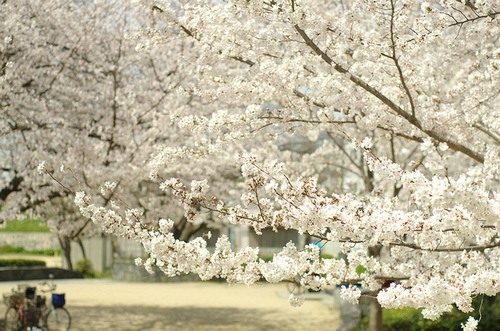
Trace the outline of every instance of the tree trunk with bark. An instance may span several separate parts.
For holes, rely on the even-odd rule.
[[[382,308],[379,303],[375,296],[374,298],[369,299],[371,300],[370,305],[369,326],[369,331],[382,331]]]
[[[375,292],[370,299],[369,327],[369,331],[382,331],[382,308],[378,301],[376,297],[378,292]],[[372,246],[374,247],[369,247],[368,251],[370,256],[376,257],[380,257],[381,252],[382,250],[382,246]]]
[[[65,236],[58,236],[59,243],[65,259],[67,267],[67,269],[73,271],[73,266],[71,258],[71,241],[69,237]]]

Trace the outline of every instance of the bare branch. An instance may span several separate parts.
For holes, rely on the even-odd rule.
[[[473,127],[476,128],[490,137],[494,139],[496,143],[500,144],[500,137],[496,134],[488,130],[482,126],[478,124],[473,124]]]
[[[322,120],[302,119],[298,118],[292,119],[286,119],[282,117],[278,116],[261,116],[263,117],[259,117],[259,119],[273,119],[281,121],[279,122],[290,123],[297,123],[320,124],[355,124],[355,121],[351,120],[340,121],[330,120],[320,121]]]
[[[394,27],[394,17],[395,13],[394,0],[391,0],[391,9],[390,28],[390,32],[391,46],[392,54],[390,57],[393,61],[398,71],[399,77],[402,85],[408,98],[410,104],[412,117],[415,117],[415,107],[413,98],[409,89],[407,85],[400,65],[396,53],[396,47]]]
[[[295,95],[301,98],[307,102],[311,102],[311,98],[309,97],[305,94],[296,89],[293,90],[295,91],[293,91]],[[327,106],[323,103],[315,102],[317,101],[312,101],[312,104],[320,108],[326,108]]]
[[[471,18],[467,17],[463,12],[459,11],[464,17],[464,19],[460,21],[456,20],[452,15],[448,14],[448,16],[451,16],[454,20],[455,22],[449,25],[450,27],[454,26],[458,26],[462,27],[464,24],[476,21],[482,19],[491,18],[491,20],[495,19],[498,14],[500,14],[500,11],[496,11],[488,13],[489,14],[479,15],[478,16]]]
[[[500,242],[496,242],[492,244],[488,245],[470,246],[459,247],[451,248],[423,248],[417,245],[401,242],[403,243],[391,243],[392,246],[402,246],[413,249],[417,250],[437,252],[451,252],[474,251],[483,251],[487,249],[498,247],[500,247]]]
[[[256,63],[248,59],[245,59],[239,56],[230,56],[230,58],[236,60],[245,64],[249,65],[250,67],[255,65]]]

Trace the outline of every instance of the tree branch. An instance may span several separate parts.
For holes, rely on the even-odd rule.
[[[230,56],[230,58],[238,61],[248,65],[250,66],[254,66],[256,63],[248,59],[245,59],[239,56]]]
[[[415,116],[415,107],[413,98],[409,89],[407,85],[400,65],[396,53],[396,46],[394,28],[394,15],[395,13],[394,0],[391,0],[390,33],[391,44],[392,56],[390,56],[394,63],[398,71],[399,77],[401,82],[409,101],[411,109],[411,113],[414,118]]]
[[[468,23],[481,19],[489,18],[493,19],[491,20],[495,19],[496,15],[500,14],[500,11],[495,11],[490,13],[482,15],[477,15],[476,17],[470,18],[469,18],[461,12],[465,19],[461,21],[456,20],[456,19],[452,17],[454,16],[448,15],[451,16],[455,21],[456,22],[449,25],[450,27],[459,25],[460,27],[465,24]]]
[[[5,201],[10,194],[17,191],[20,191],[20,186],[23,181],[23,177],[18,176],[14,176],[7,185],[0,190],[0,201]]]
[[[292,123],[296,122],[314,124],[325,124],[323,123],[330,124],[354,124],[355,122],[356,121],[350,120],[341,121],[329,120],[324,121],[318,120],[312,120],[296,118],[294,119],[286,119],[285,121],[283,117],[277,116],[261,116],[263,117],[259,117],[259,119],[274,119],[278,120],[283,121],[283,119],[285,123]]]
[[[487,135],[493,139],[494,139],[497,144],[500,144],[500,137],[494,133],[489,131],[485,128],[478,124],[473,124],[473,127],[479,130]]]
[[[346,69],[337,63],[336,63],[324,52],[318,47],[300,26],[296,24],[294,27],[305,42],[313,51],[321,57],[323,61],[330,65],[338,72],[345,75],[356,85],[360,87],[385,104],[397,114],[405,119],[409,123],[435,140],[446,143],[450,149],[463,153],[479,163],[484,163],[484,157],[480,154],[467,147],[442,136],[433,130],[424,129],[421,122],[414,116],[408,113],[380,92],[358,77],[352,74]]]

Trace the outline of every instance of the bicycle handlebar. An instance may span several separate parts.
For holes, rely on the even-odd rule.
[[[39,283],[40,287],[40,291],[45,293],[49,292],[53,292],[56,289],[57,285],[51,282],[45,281],[41,283]],[[45,289],[44,287],[45,285]]]

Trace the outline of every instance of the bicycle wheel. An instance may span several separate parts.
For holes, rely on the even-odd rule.
[[[10,307],[6,312],[5,317],[5,331],[17,331],[21,330],[21,323],[19,319],[19,312],[14,307]]]
[[[65,331],[69,330],[71,322],[71,317],[68,311],[64,308],[54,308],[50,310],[45,319],[45,325],[47,331]]]

